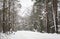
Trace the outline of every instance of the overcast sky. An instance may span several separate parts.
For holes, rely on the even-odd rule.
[[[26,14],[28,14],[28,13],[26,13],[27,12],[27,8],[30,8],[30,10],[34,3],[34,1],[31,1],[31,0],[20,0],[20,2],[22,6],[21,9],[19,10],[19,13],[18,13],[20,16],[25,17],[26,16]],[[23,13],[24,12],[24,13]],[[26,13],[26,14],[25,14]]]

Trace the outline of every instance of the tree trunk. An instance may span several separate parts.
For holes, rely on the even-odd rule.
[[[49,24],[48,13],[48,0],[46,0],[46,21],[47,33],[51,32],[50,31],[49,28]]]
[[[6,22],[5,17],[5,4],[6,0],[3,0],[3,33],[5,33],[6,29],[6,27],[5,20]]]
[[[58,25],[57,14],[57,0],[53,0],[53,18],[54,20],[55,32],[58,33]]]
[[[11,27],[11,19],[10,21],[11,17],[10,18],[11,14],[10,12],[11,4],[11,0],[7,1],[9,2],[9,10],[8,15],[9,13],[9,18],[8,25],[9,23],[8,27],[8,31],[10,31]]]

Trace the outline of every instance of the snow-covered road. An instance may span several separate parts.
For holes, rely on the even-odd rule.
[[[1,37],[0,39],[56,39],[60,39],[60,34],[54,34],[42,33],[29,31],[18,31],[16,32],[15,33],[15,34],[6,35],[4,34],[0,34],[0,38]]]

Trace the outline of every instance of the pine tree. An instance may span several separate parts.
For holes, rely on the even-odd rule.
[[[58,25],[57,14],[57,0],[53,0],[53,18],[54,20],[55,32],[58,33]]]

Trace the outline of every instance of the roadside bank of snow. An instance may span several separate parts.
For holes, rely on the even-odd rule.
[[[1,37],[0,35],[1,39],[60,39],[60,34],[55,34],[57,33],[54,34],[42,33],[29,31],[19,31],[15,32],[11,34],[8,35],[0,33]]]
[[[29,31],[18,31],[14,33],[16,34],[14,36],[13,34],[9,36],[13,37],[11,38],[14,39],[60,39],[60,34],[55,34],[57,33],[54,34],[42,33]]]

